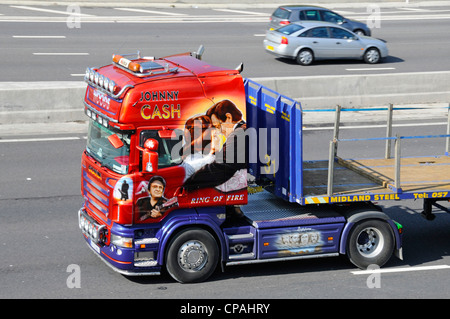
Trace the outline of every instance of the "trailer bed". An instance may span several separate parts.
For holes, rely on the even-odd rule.
[[[255,228],[267,228],[283,226],[302,226],[315,224],[336,223],[343,222],[345,219],[339,214],[331,208],[321,208],[300,206],[296,203],[291,203],[278,197],[266,191],[261,192],[249,195],[249,199],[248,204],[240,207],[247,218]]]
[[[249,162],[249,174],[253,176],[257,184],[263,185],[276,196],[292,203],[297,203],[301,205],[410,199],[450,199],[450,112],[449,108],[447,134],[420,136],[392,136],[392,104],[388,109],[387,137],[378,137],[347,139],[339,139],[339,129],[341,106],[336,108],[333,136],[330,137],[329,156],[327,160],[319,161],[305,161],[303,155],[303,111],[299,102],[282,95],[257,83],[247,79],[245,83],[247,102],[247,115],[248,127],[257,130],[263,128],[268,132],[265,140],[254,142],[251,154],[257,154],[266,161]],[[343,159],[336,155],[339,142],[368,141],[386,141],[385,157],[376,159]],[[430,138],[445,138],[447,149],[445,155],[408,157],[401,157],[401,141],[405,139],[427,139]],[[390,155],[391,143],[394,143],[395,156]],[[261,133],[260,138],[266,136]]]
[[[334,165],[333,184],[333,194],[327,194],[328,172],[328,161],[303,162],[303,181],[305,197],[303,204],[308,204],[378,200],[393,200],[417,198],[439,198],[450,197],[450,156],[431,156],[429,157],[413,157],[401,158],[400,171],[400,187],[395,186],[396,171],[394,158],[388,159],[345,159],[337,158]]]

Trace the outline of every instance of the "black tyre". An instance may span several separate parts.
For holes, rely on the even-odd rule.
[[[296,58],[296,61],[298,64],[306,66],[312,64],[312,63],[314,60],[314,55],[312,51],[308,49],[302,49],[298,54]]]
[[[215,239],[208,231],[197,228],[185,230],[177,234],[170,242],[166,257],[166,267],[168,272],[173,278],[179,282],[184,283],[200,282],[205,280],[212,275],[216,268],[219,258],[219,250]]]
[[[354,225],[350,232],[347,243],[347,253],[348,257],[353,264],[362,269],[366,269],[370,265],[376,265],[380,267],[384,265],[391,257],[394,251],[395,242],[393,233],[389,225],[385,222],[380,220],[373,219],[362,221]]]
[[[370,48],[366,50],[363,57],[365,62],[369,64],[375,64],[381,61],[381,55],[378,49],[376,48]]]

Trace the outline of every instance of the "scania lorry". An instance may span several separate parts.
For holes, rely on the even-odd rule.
[[[372,187],[353,181],[345,185],[350,176],[368,180],[366,168],[378,165],[346,161],[333,156],[330,163],[303,160],[302,104],[241,76],[241,68],[229,69],[215,66],[203,61],[201,48],[197,51],[156,58],[136,55],[113,55],[111,64],[87,68],[85,78],[87,85],[84,104],[89,123],[87,142],[81,161],[81,192],[85,202],[78,213],[80,229],[88,245],[108,266],[127,276],[160,274],[164,269],[177,281],[184,283],[204,281],[217,269],[232,265],[345,255],[356,266],[365,269],[370,265],[383,266],[394,254],[402,259],[402,226],[387,216],[374,202],[393,199],[397,200],[416,197],[449,200],[449,183],[430,183],[421,188],[394,187],[388,182],[381,182]],[[449,165],[448,156],[443,156],[438,160]]]

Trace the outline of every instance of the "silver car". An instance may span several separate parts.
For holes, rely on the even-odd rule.
[[[294,22],[319,21],[335,23],[359,35],[371,36],[371,31],[366,24],[358,21],[348,19],[329,9],[317,6],[305,5],[285,5],[277,8],[272,14],[270,18],[269,29],[272,30],[287,24]]]
[[[320,22],[296,22],[274,30],[267,32],[264,42],[264,47],[267,52],[279,57],[295,59],[300,65],[310,65],[313,61],[321,59],[361,59],[370,64],[374,64],[379,62],[388,55],[388,49],[386,45],[383,41],[370,37],[357,35],[344,28],[332,23]]]

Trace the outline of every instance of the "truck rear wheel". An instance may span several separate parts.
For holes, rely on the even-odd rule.
[[[351,262],[358,267],[365,270],[370,265],[376,265],[380,267],[384,265],[391,257],[393,253],[395,243],[393,233],[390,227],[386,222],[379,220],[372,219],[361,221],[355,225],[350,232],[347,243],[347,254]]]
[[[184,230],[177,234],[171,241],[167,252],[166,263],[166,267],[169,274],[177,281],[183,283],[200,282],[206,280],[215,271],[219,258],[219,250],[215,239],[208,231],[198,228]]]

